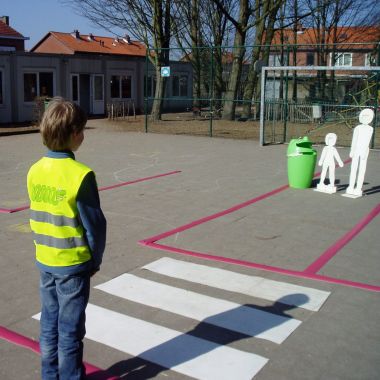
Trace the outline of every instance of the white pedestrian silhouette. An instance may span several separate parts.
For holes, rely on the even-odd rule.
[[[322,167],[320,182],[317,186],[317,191],[325,192],[331,194],[336,192],[335,179],[335,162],[336,160],[340,167],[344,165],[337,150],[334,145],[335,145],[338,136],[334,133],[328,133],[325,138],[326,146],[323,148],[320,160],[319,159],[318,165]],[[329,176],[329,185],[325,185],[325,179],[328,170]]]
[[[352,159],[351,169],[349,181],[349,185],[346,191],[346,195],[352,197],[358,197],[362,196],[362,187],[363,185],[369,151],[369,147],[373,133],[373,128],[369,125],[372,121],[374,117],[374,113],[372,109],[367,109],[360,111],[359,120],[360,124],[354,128],[353,136],[351,145],[350,156]]]

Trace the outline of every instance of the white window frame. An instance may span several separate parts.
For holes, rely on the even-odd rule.
[[[376,66],[376,55],[375,55],[372,53],[366,53],[365,56],[365,66]]]
[[[268,60],[268,66],[271,67],[278,67],[282,66],[281,63],[281,55],[279,54],[270,54]]]
[[[352,67],[353,59],[353,53],[345,52],[341,52],[337,53],[336,51],[335,56],[335,61],[334,66],[337,67]],[[332,66],[333,57],[332,54],[334,53],[330,53],[330,65]],[[345,64],[345,57],[346,57],[349,56],[349,63]],[[342,61],[342,62],[339,61],[343,60]]]
[[[24,97],[25,74],[35,74],[37,78],[36,89],[36,98],[40,97],[40,74],[43,73],[51,73],[52,75],[52,80],[53,92],[52,96],[55,96],[56,90],[55,82],[56,80],[55,72],[54,70],[40,69],[32,68],[34,69],[25,69],[22,74],[23,76],[23,83],[22,92],[23,100],[24,104],[33,104],[35,100],[30,100],[26,101]]]

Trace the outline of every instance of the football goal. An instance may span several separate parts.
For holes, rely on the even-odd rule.
[[[332,132],[336,133],[338,137],[337,144],[341,146],[350,146],[352,137],[352,130],[358,123],[358,115],[363,108],[372,108],[375,112],[374,127],[380,127],[380,113],[379,109],[380,95],[380,66],[358,66],[354,67],[336,66],[286,66],[268,67],[262,67],[261,84],[260,123],[260,141],[261,145],[284,143],[301,136],[307,136],[315,143],[324,143],[324,138],[327,133]],[[372,146],[380,149],[380,133],[375,129]]]

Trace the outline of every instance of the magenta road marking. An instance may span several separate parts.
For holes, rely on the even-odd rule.
[[[0,213],[11,213],[11,210],[9,209],[4,208],[0,208]]]
[[[288,185],[284,185],[274,190],[242,203],[234,206],[225,210],[208,216],[197,220],[174,229],[152,237],[139,241],[143,244],[150,243],[161,240],[174,234],[185,231],[185,230],[190,229],[198,225],[205,223],[209,221],[223,216],[262,200],[278,193],[288,188]]]
[[[174,253],[196,257],[207,260],[223,262],[230,264],[243,266],[290,276],[320,281],[358,288],[371,291],[380,292],[380,286],[373,285],[342,279],[335,278],[316,274],[329,260],[351,240],[369,223],[380,213],[380,204],[378,205],[351,230],[332,246],[307,268],[303,271],[298,271],[241,260],[188,250],[157,243],[158,241],[173,235],[233,212],[281,192],[289,187],[287,184],[274,190],[225,210],[197,220],[171,230],[139,241],[139,244],[155,249],[168,251]],[[352,159],[347,159],[344,163],[350,163]],[[314,174],[314,178],[319,176],[320,172]]]
[[[365,226],[369,224],[375,217],[379,215],[380,211],[380,204],[378,204],[372,211],[361,220],[349,231],[335,243],[331,246],[316,260],[304,270],[304,273],[312,274],[316,273],[330,260],[347,244],[357,235],[363,230]]]
[[[6,328],[0,325],[0,338],[9,342],[30,350],[40,355],[39,343],[36,341]],[[93,365],[88,363],[84,363],[86,370],[86,374],[89,375],[91,374],[91,379],[96,380],[116,380],[120,378],[111,376],[105,371]]]
[[[25,348],[29,349],[38,354],[40,354],[40,350],[38,342],[12,331],[2,326],[0,326],[0,338],[1,338],[9,342]]]
[[[284,185],[282,186],[262,195],[237,205],[225,210],[205,217],[176,228],[172,230],[163,233],[140,241],[140,243],[149,243],[161,240],[172,235],[192,228],[198,225],[205,223],[209,221],[223,216],[233,212],[257,202],[274,195],[285,190],[289,188],[289,185]],[[320,176],[321,172],[315,173],[313,178]],[[343,162],[346,164],[351,162],[351,158],[350,158]]]
[[[175,174],[181,173],[181,171],[177,170],[178,171],[173,171],[166,173],[161,174],[143,178],[135,180],[124,182],[100,188],[99,187],[99,191],[101,191],[110,190],[119,187],[130,185],[136,183],[158,178]],[[29,205],[25,205],[17,208],[12,209],[4,208],[0,208],[0,213],[12,213],[22,211],[30,208],[30,206]]]
[[[193,251],[178,248],[156,243],[147,243],[141,240],[139,243],[155,249],[167,251],[175,253],[199,258],[207,260],[221,262],[267,271],[289,276],[314,280],[336,284],[352,287],[375,292],[380,292],[380,286],[378,286],[331,277],[300,271],[288,270],[283,268],[261,264],[235,259]]]
[[[120,183],[113,185],[108,186],[100,188],[99,187],[99,191],[109,190],[112,189],[136,183],[146,181],[153,179],[171,175],[180,173],[182,171],[176,170],[178,171],[174,171],[157,175],[152,176],[139,179],[125,182]]]
[[[29,205],[24,205],[26,206],[22,206],[14,209],[0,208],[0,213],[12,213],[22,211],[30,208]]]

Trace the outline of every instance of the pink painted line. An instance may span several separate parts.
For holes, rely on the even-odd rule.
[[[24,206],[18,207],[19,208],[10,209],[4,208],[0,208],[0,213],[12,213],[22,211],[30,208],[29,204]]]
[[[290,270],[274,266],[271,266],[257,263],[214,255],[188,250],[178,248],[156,243],[147,243],[143,241],[139,241],[140,244],[156,249],[172,252],[178,254],[195,257],[207,260],[227,263],[230,264],[272,272],[293,277],[309,279],[352,287],[369,291],[380,292],[380,286],[378,286],[337,278],[298,271]]]
[[[0,338],[9,342],[28,349],[38,354],[40,354],[40,352],[39,343],[29,338],[17,333],[2,326],[0,326]]]
[[[0,325],[0,338],[9,342],[30,350],[40,355],[40,348],[38,342],[6,328]],[[91,375],[91,380],[116,380],[120,378],[118,377],[110,376],[107,372],[91,364],[85,362],[84,364],[86,369],[86,375]]]
[[[173,171],[166,173],[161,174],[143,178],[135,180],[124,182],[100,188],[99,187],[99,191],[111,190],[112,189],[119,187],[125,186],[136,183],[158,178],[175,174],[181,173],[181,171],[177,170],[178,171]],[[17,208],[12,209],[4,208],[0,208],[0,213],[12,213],[22,211],[30,208],[30,206],[29,205],[25,205]]]
[[[174,229],[139,241],[138,243],[151,248],[199,258],[214,261],[224,262],[230,264],[243,266],[290,276],[309,279],[358,288],[370,291],[380,292],[380,286],[373,285],[342,279],[315,274],[320,269],[340,250],[351,240],[369,223],[380,213],[380,204],[377,206],[350,231],[341,239],[332,246],[313,263],[303,271],[298,271],[241,260],[183,249],[156,243],[158,241],[206,222],[218,218],[276,194],[288,188],[288,184],[274,190],[225,210],[197,220]],[[351,158],[344,161],[345,165],[351,162]],[[319,176],[321,172],[314,174],[314,178]]]
[[[316,260],[304,270],[304,273],[312,274],[316,273],[332,259],[337,253],[366,227],[375,217],[379,215],[380,211],[380,204],[378,204],[371,212],[358,222],[355,226],[336,242],[331,246]]]
[[[156,241],[161,240],[172,235],[192,228],[196,226],[207,222],[214,219],[221,217],[245,207],[260,201],[276,194],[283,191],[289,187],[287,184],[276,189],[252,199],[217,213],[208,216],[197,220],[174,229],[152,237],[140,241],[142,244],[155,242]]]
[[[4,208],[0,208],[0,213],[11,213],[11,210],[9,209]]]
[[[277,194],[289,188],[289,185],[284,185],[282,186],[262,195],[237,205],[225,210],[205,217],[168,231],[155,236],[149,237],[139,242],[142,243],[149,243],[157,241],[194,227],[201,224],[205,223],[209,221],[223,216],[233,212],[269,197]],[[321,172],[315,173],[313,178],[320,176]],[[351,162],[351,158],[344,161],[345,164]]]

